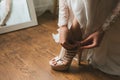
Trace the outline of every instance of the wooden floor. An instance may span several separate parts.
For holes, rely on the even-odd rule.
[[[86,66],[82,67],[79,67],[74,60],[71,67],[69,71],[63,72],[59,72],[52,70],[51,69],[48,63],[50,59],[59,54],[60,46],[54,42],[52,38],[51,33],[56,33],[57,26],[57,22],[55,18],[54,20],[53,17],[48,14],[39,17],[38,23],[39,21],[39,25],[34,27],[17,31],[1,35],[0,36],[0,80],[120,80],[120,77],[116,76],[112,76],[104,73],[100,71]]]

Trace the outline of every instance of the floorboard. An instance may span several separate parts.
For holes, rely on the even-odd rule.
[[[120,77],[116,76],[109,75],[102,72],[96,69],[94,69],[88,66],[80,67],[76,64],[76,61],[73,61],[72,66],[71,66],[69,71],[63,72],[59,72],[52,70],[48,63],[51,58],[55,57],[59,53],[60,47],[58,44],[56,44],[52,38],[52,33],[56,33],[57,25],[57,21],[51,14],[47,13],[44,15],[41,16],[43,17],[38,17],[39,26],[34,26],[34,27],[16,31],[0,35],[0,80],[120,80]]]

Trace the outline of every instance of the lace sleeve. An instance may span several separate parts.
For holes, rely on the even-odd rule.
[[[116,7],[113,11],[112,15],[107,18],[105,22],[102,26],[102,30],[105,31],[109,29],[110,28],[110,24],[114,23],[120,15],[120,1],[119,1]]]
[[[59,0],[59,13],[58,26],[60,27],[66,25],[67,25],[68,21],[68,16],[69,16],[67,2],[66,1],[68,0]]]

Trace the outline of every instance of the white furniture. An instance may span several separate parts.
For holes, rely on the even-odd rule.
[[[7,21],[5,26],[1,26],[0,30],[0,34],[16,30],[25,28],[30,27],[36,25],[37,25],[36,15],[35,10],[33,3],[33,0],[19,0],[21,1],[16,0],[12,0],[12,8],[9,19]]]

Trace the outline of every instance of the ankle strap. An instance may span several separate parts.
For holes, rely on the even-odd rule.
[[[69,53],[74,53],[78,51],[79,50],[65,50]]]

